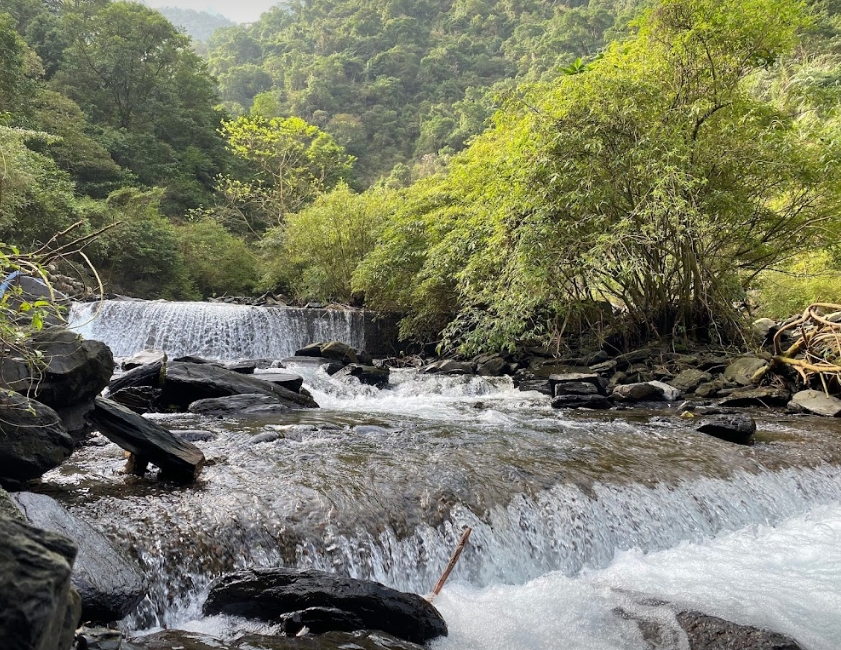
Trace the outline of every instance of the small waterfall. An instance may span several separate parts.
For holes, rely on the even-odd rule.
[[[145,349],[162,349],[172,358],[188,355],[194,355],[215,359],[266,358],[277,359],[293,355],[296,350],[312,342],[338,340],[358,349],[365,349],[364,315],[358,311],[233,305],[220,303],[123,301],[106,300],[102,302],[73,304],[68,320],[71,327],[86,338],[100,340],[109,345],[115,356],[126,357]]]

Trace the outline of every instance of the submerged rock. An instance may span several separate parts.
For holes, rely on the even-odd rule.
[[[696,431],[710,435],[733,443],[747,445],[753,444],[753,436],[756,430],[756,423],[752,418],[744,414],[720,415],[707,417],[695,427]]]
[[[691,611],[687,611],[676,614],[677,621],[688,637],[690,650],[804,650],[797,642],[789,637],[775,632],[750,626],[740,625],[720,618]]]
[[[214,417],[236,417],[261,416],[288,412],[290,408],[289,404],[278,400],[272,396],[258,393],[253,393],[198,400],[189,405],[188,410],[192,413]]]
[[[31,524],[66,537],[76,544],[78,552],[72,573],[72,583],[81,596],[83,618],[88,621],[109,622],[123,619],[140,601],[146,593],[145,581],[139,567],[101,533],[88,523],[71,514],[52,498],[44,495],[27,492],[13,494],[13,498]]]
[[[183,650],[423,650],[423,646],[406,641],[380,631],[358,631],[350,632],[332,631],[321,634],[308,634],[298,637],[270,636],[255,634],[248,634],[227,643],[204,634],[174,630],[167,630],[122,643],[119,650],[172,650],[176,648]],[[113,648],[94,646],[89,650],[117,650]]]
[[[318,571],[303,571],[281,568],[244,570],[222,577],[213,584],[203,610],[208,615],[223,614],[269,620],[313,607],[337,609],[357,617],[367,629],[377,629],[414,643],[422,643],[447,633],[446,623],[434,607],[418,595],[396,591],[375,582],[341,577]],[[346,624],[347,618],[343,616],[341,625]]]

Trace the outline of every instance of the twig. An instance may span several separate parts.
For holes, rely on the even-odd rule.
[[[471,527],[467,527],[451,557],[449,562],[442,575],[435,586],[431,595],[427,598],[430,602],[439,594],[456,564],[461,554],[472,531]]]

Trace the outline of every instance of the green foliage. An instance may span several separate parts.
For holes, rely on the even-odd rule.
[[[757,285],[758,291],[757,300],[759,304],[757,315],[783,320],[802,311],[805,306],[817,302],[841,304],[841,266],[837,257],[827,250],[817,250],[799,255],[782,269],[765,271],[758,279]]]
[[[207,41],[216,29],[234,26],[232,22],[223,16],[202,11],[197,11],[190,9],[174,7],[164,7],[157,10],[175,26],[181,29],[196,41],[202,42]]]
[[[377,232],[392,208],[392,193],[383,189],[371,190],[364,195],[355,194],[345,183],[340,183],[334,190],[318,197],[312,204],[297,213],[289,215],[285,224],[269,231],[263,241],[267,286],[289,288],[297,298],[341,301],[347,303],[353,301],[351,277],[358,264],[374,247]]]

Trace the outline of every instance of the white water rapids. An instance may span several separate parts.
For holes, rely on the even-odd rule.
[[[419,376],[410,370],[395,371],[386,390],[344,383],[311,367],[296,367],[322,409],[284,414],[267,421],[223,421],[190,416],[152,416],[174,430],[203,430],[211,438],[196,443],[210,460],[197,486],[163,490],[154,479],[128,479],[121,473],[122,453],[100,438],[46,477],[70,507],[139,557],[152,578],[150,597],[123,627],[151,630],[172,626],[230,637],[239,630],[267,628],[224,617],[203,618],[200,609],[210,581],[221,573],[246,566],[288,565],[319,568],[425,594],[436,581],[465,525],[474,528],[468,547],[436,604],[448,622],[451,636],[432,642],[434,650],[593,650],[649,648],[635,623],[618,610],[660,622],[675,633],[667,650],[687,650],[670,608],[651,604],[651,599],[792,635],[807,650],[841,649],[841,426],[833,420],[762,417],[755,447],[738,447],[695,432],[673,412],[576,413],[551,410],[544,395],[516,391],[508,379]],[[180,354],[197,354],[208,333],[177,339]],[[268,356],[258,348],[236,356]]]

